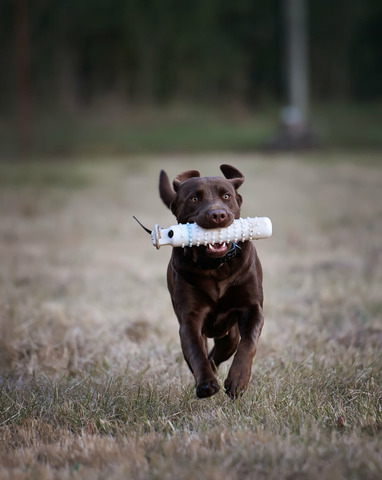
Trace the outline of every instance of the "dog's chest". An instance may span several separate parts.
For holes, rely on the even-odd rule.
[[[232,282],[230,279],[224,280],[220,280],[218,281],[212,278],[209,278],[202,287],[202,289],[210,298],[217,306],[227,295],[229,296],[231,286]]]

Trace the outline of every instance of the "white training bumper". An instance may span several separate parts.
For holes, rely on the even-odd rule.
[[[272,236],[272,225],[271,220],[267,217],[256,217],[252,218],[248,217],[245,219],[242,218],[234,220],[232,224],[225,228],[205,229],[194,223],[180,224],[174,225],[166,229],[161,228],[159,225],[155,225],[154,229],[151,233],[152,244],[158,249],[163,245],[170,245],[174,247],[197,246],[203,245],[228,243],[232,241],[236,243],[240,241],[254,240],[266,238]]]

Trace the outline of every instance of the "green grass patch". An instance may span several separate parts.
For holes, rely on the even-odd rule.
[[[78,114],[65,115],[54,113],[37,115],[33,124],[34,138],[29,152],[32,157],[51,156],[60,157],[70,155],[114,155],[158,153],[184,153],[237,151],[242,152],[259,150],[279,129],[279,109],[273,106],[239,112],[225,108],[209,108],[164,106],[160,108],[140,108],[128,109],[115,115],[111,109],[104,111],[96,110]],[[380,103],[370,104],[327,103],[312,105],[310,119],[313,128],[317,131],[319,141],[324,148],[348,150],[361,149],[373,150],[382,148],[382,109]],[[0,153],[3,157],[15,158],[20,154],[14,122],[2,122],[1,148]]]
[[[11,162],[0,164],[0,183],[1,187],[16,188],[24,187],[43,188],[49,187],[53,188],[76,189],[87,187],[91,181],[90,177],[83,173],[76,165],[69,161],[63,164],[59,162],[49,161],[38,161],[33,163],[27,162],[19,162],[11,163]]]

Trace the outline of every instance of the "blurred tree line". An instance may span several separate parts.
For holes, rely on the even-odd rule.
[[[188,102],[235,102],[252,105],[271,100],[280,100],[284,94],[284,36],[282,14],[282,0],[60,0],[23,0],[28,8],[29,51],[33,100],[40,105],[70,109],[82,106],[90,106],[104,97],[127,105],[157,103],[177,100]],[[310,94],[314,100],[340,99],[360,101],[380,98],[382,81],[382,2],[378,0],[307,0],[309,9]],[[0,78],[0,109],[9,111],[15,101],[15,27],[19,0],[0,0],[0,52],[2,63]]]

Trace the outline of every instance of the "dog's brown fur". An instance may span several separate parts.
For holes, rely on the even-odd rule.
[[[239,396],[247,389],[251,374],[251,367],[264,321],[263,315],[262,269],[253,242],[238,242],[239,255],[215,267],[212,262],[219,263],[231,248],[232,243],[226,247],[217,245],[213,248],[199,247],[173,248],[167,274],[167,281],[174,309],[180,325],[179,333],[184,356],[195,378],[197,396],[202,398],[211,396],[218,392],[220,388],[215,374],[219,365],[235,354],[228,376],[224,384],[226,393],[232,398]],[[244,176],[240,171],[230,165],[221,165],[221,170],[225,177],[200,177],[199,171],[191,170],[180,174],[174,180],[172,189],[166,172],[161,171],[159,186],[160,196],[166,206],[170,208],[179,223],[195,222],[203,228],[221,228],[229,226],[235,219],[240,218],[240,210],[242,199],[237,190],[244,181]],[[207,338],[214,338],[214,346],[208,355]]]

